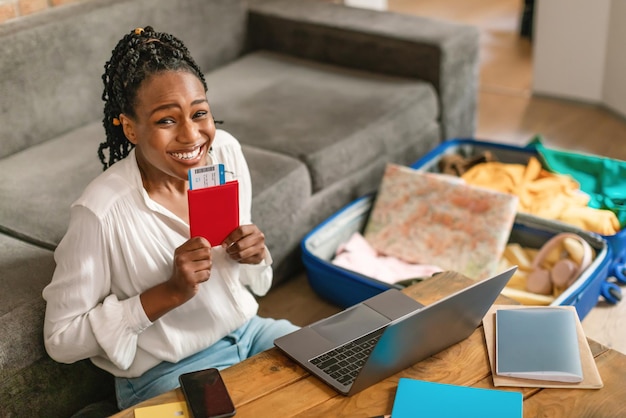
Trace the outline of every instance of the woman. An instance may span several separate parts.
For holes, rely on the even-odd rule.
[[[104,68],[104,125],[107,137],[98,150],[105,172],[95,179],[72,206],[69,228],[54,254],[57,265],[52,281],[42,292],[47,304],[44,330],[45,346],[51,358],[68,364],[86,358],[114,375],[118,405],[122,409],[177,387],[179,374],[211,367],[224,368],[272,346],[274,339],[296,329],[290,322],[259,318],[256,314],[259,306],[248,289],[261,296],[268,291],[272,281],[271,257],[265,245],[263,233],[251,221],[251,184],[249,171],[239,144],[230,134],[216,129],[206,94],[207,87],[202,73],[181,41],[170,35],[145,27],[136,29],[121,39]],[[240,193],[240,226],[228,236],[222,246],[213,246],[203,237],[190,237],[187,198],[189,169],[219,162],[238,177]]]

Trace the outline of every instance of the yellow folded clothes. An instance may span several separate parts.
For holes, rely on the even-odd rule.
[[[619,221],[615,213],[609,210],[588,207],[589,196],[581,191],[578,182],[569,176],[550,172],[544,169],[537,158],[531,157],[527,165],[496,162],[486,162],[474,166],[464,173],[461,177],[469,184],[516,195],[519,199],[518,211],[535,215],[543,218],[557,220],[571,224],[585,230],[605,235],[615,235],[620,229]]]
[[[558,219],[566,223],[571,224],[581,229],[607,236],[613,235],[620,231],[621,227],[616,214],[610,210],[602,209],[598,209],[587,207],[574,207],[572,206],[565,209]]]

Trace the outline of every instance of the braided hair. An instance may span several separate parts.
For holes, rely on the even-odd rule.
[[[101,99],[105,102],[103,124],[106,135],[106,141],[101,143],[98,149],[98,155],[105,170],[118,161],[126,157],[134,146],[125,136],[118,116],[123,113],[135,118],[135,103],[138,90],[142,82],[154,74],[165,71],[187,71],[197,76],[202,83],[206,93],[207,85],[203,74],[186,47],[180,40],[169,34],[155,31],[152,27],[148,26],[144,28],[137,28],[122,38],[112,52],[111,59],[104,65],[105,71],[102,77],[104,89]],[[108,159],[104,154],[108,149]]]

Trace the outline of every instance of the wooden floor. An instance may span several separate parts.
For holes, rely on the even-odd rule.
[[[526,144],[535,134],[540,134],[547,146],[586,152],[626,160],[626,119],[602,107],[549,97],[539,97],[532,94],[532,43],[518,34],[523,0],[388,0],[388,7],[391,11],[430,17],[475,25],[481,30],[480,84],[479,93],[477,138],[487,140],[520,145]],[[299,325],[304,325],[337,312],[338,308],[320,299],[309,287],[306,276],[302,273],[278,287],[260,300],[260,315],[278,318],[287,318]],[[607,346],[626,353],[626,301],[613,306],[601,300],[598,305],[584,319],[583,326],[588,336]],[[622,286],[623,291],[626,297],[626,287]]]

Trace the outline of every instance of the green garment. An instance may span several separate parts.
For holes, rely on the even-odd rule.
[[[590,196],[589,208],[606,209],[613,211],[616,215],[622,228],[626,227],[626,162],[605,157],[571,152],[546,148],[542,143],[542,136],[536,135],[527,146],[535,148],[542,159],[546,169],[557,173],[571,175],[580,185],[580,189]]]

